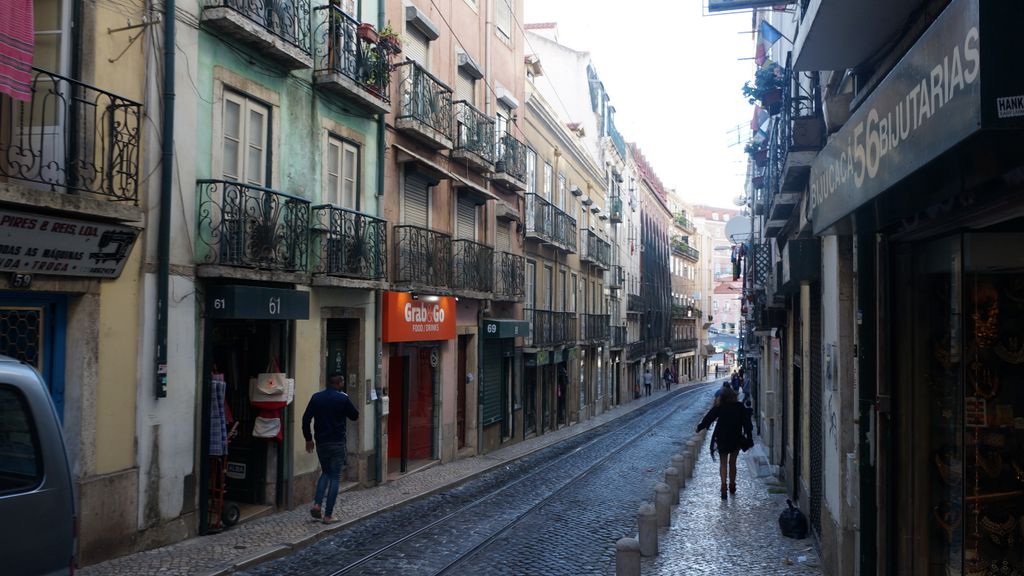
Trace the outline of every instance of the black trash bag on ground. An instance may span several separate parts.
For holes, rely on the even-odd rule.
[[[798,539],[803,539],[807,537],[808,523],[805,515],[799,509],[795,507],[790,499],[787,499],[787,509],[780,514],[778,522],[782,535],[789,538]]]

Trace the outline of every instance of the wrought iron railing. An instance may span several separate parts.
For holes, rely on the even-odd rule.
[[[627,294],[627,310],[630,311],[639,312],[643,310],[643,297],[638,294],[629,293],[631,294]]]
[[[140,132],[142,112],[141,104],[71,79],[33,67],[30,100],[16,101],[6,96],[0,97],[0,176],[39,184],[52,190],[74,193],[94,193],[118,201],[138,202]]]
[[[581,332],[580,339],[584,341],[595,342],[608,340],[610,335],[610,315],[596,314],[581,314]]]
[[[311,6],[310,0],[206,0],[205,9],[223,7],[228,8],[244,16],[258,26],[309,55],[311,51],[311,37],[310,28]]]
[[[467,290],[483,292],[492,292],[494,284],[494,255],[492,247],[469,240],[455,240],[451,242],[453,257],[453,272],[452,287],[457,290]]]
[[[524,309],[524,317],[531,325],[531,334],[527,345],[538,347],[571,344],[575,343],[577,335],[577,317],[576,313],[531,309]]]
[[[205,247],[205,254],[196,254],[200,262],[228,266],[280,271],[299,272],[306,271],[309,247],[309,201],[280,191],[224,180],[197,180],[198,206],[197,231],[199,244]]]
[[[688,218],[685,213],[679,213],[674,216],[674,222],[679,226],[685,230],[693,230],[694,226],[693,221]]]
[[[609,198],[609,205],[610,219],[612,223],[617,223],[622,221],[623,215],[623,205],[621,196],[615,195]]]
[[[398,119],[411,118],[431,129],[435,130],[450,140],[453,122],[452,90],[441,81],[413,60],[407,60],[396,66],[400,75],[399,89],[400,107]]]
[[[450,235],[417,226],[402,225],[393,227],[394,244],[393,259],[395,263],[394,281],[399,283],[406,282],[417,283],[437,287],[447,287],[451,285],[452,265],[452,241]]]
[[[538,194],[529,192],[526,196],[526,232],[548,240],[552,240],[553,221],[552,223],[553,211],[553,207],[548,201]]]
[[[609,344],[611,348],[622,348],[626,345],[627,333],[627,326],[617,326],[613,325],[610,329],[610,337]]]
[[[391,53],[380,44],[372,42],[360,37],[358,31],[360,23],[348,14],[337,4],[322,5],[314,9],[314,18],[316,25],[314,32],[314,73],[319,74],[339,73],[350,79],[385,102],[390,102],[389,88],[391,73]]]
[[[646,351],[646,345],[644,341],[639,341],[635,342],[631,342],[627,344],[627,350],[626,354],[628,359],[632,360],[640,357],[644,355]]]
[[[696,350],[698,342],[697,338],[684,338],[680,339],[673,339],[671,343],[671,347],[674,352],[684,352],[694,350]]]
[[[494,289],[495,299],[518,299],[524,297],[525,275],[525,260],[523,256],[504,252],[495,252],[495,265],[496,269]]]
[[[577,225],[576,220],[560,209],[552,205],[552,233],[551,237],[552,241],[571,252],[577,252]]]
[[[496,168],[496,171],[505,173],[517,180],[525,183],[527,179],[526,170],[527,160],[527,146],[510,134],[506,134],[501,137],[499,147],[498,156],[498,160],[501,164]]]
[[[678,238],[676,238],[671,241],[672,248],[675,253],[691,260],[695,262],[699,260],[699,251],[691,246],[686,242]]]
[[[316,273],[374,280],[386,278],[387,225],[385,220],[351,210],[329,205],[312,206],[311,215],[311,250],[313,258],[312,271]]]
[[[625,269],[620,265],[613,265],[608,273],[608,287],[614,289],[623,288],[625,281]]]
[[[584,230],[585,240],[583,251],[581,253],[581,259],[589,260],[605,268],[610,267],[611,257],[611,245],[591,230]]]
[[[490,163],[494,162],[495,138],[495,125],[494,120],[488,117],[464,99],[453,102],[456,125],[456,137],[454,145],[454,150],[464,150],[475,154],[485,161]]]

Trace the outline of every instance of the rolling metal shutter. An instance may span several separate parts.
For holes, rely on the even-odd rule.
[[[502,369],[503,365],[502,343],[505,339],[491,339],[485,341],[483,348],[481,387],[482,417],[482,425],[486,426],[501,421],[502,417],[501,402]]]
[[[455,100],[464,100],[475,106],[475,89],[474,91],[475,82],[470,75],[459,69],[456,79],[455,90]]]
[[[423,68],[428,69],[428,63],[427,58],[428,54],[429,40],[422,32],[408,25],[404,35],[402,47],[403,51],[408,58],[420,64]]]
[[[816,283],[811,285],[810,296],[810,348],[809,353],[811,366],[810,381],[809,415],[810,481],[809,518],[812,530],[821,536],[821,510],[823,491],[823,416],[822,347],[822,318],[821,309],[822,305],[821,284]]]
[[[496,229],[496,250],[500,252],[511,252],[511,236],[508,222],[498,222]]]
[[[403,204],[403,224],[419,226],[424,228],[428,227],[429,215],[429,182],[424,178],[416,174],[406,174]]]
[[[459,196],[457,204],[456,238],[475,241],[476,239],[476,227],[477,205],[465,196]]]

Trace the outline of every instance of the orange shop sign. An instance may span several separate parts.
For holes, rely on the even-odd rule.
[[[397,342],[443,340],[453,339],[456,335],[456,309],[454,297],[430,296],[413,299],[411,294],[406,292],[389,292],[384,292],[383,309],[383,342]]]

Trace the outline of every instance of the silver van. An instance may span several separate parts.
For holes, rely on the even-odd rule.
[[[44,381],[32,367],[5,356],[0,356],[0,573],[7,575],[45,575],[70,574],[74,572],[76,536],[76,521],[72,479],[59,419]]]

